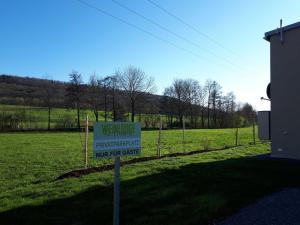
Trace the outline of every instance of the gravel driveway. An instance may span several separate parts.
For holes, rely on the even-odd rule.
[[[260,200],[256,203],[243,208],[236,214],[228,218],[221,222],[217,223],[217,225],[300,225],[300,188],[286,188],[281,191],[265,197]]]

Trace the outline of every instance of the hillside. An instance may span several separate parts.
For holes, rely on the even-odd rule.
[[[47,107],[46,100],[47,102],[47,95],[50,91],[51,95],[51,106],[58,108],[68,108],[69,106],[66,100],[66,89],[69,83],[65,82],[43,79],[28,77],[22,77],[2,74],[0,77],[0,104],[15,105],[35,106],[40,107]],[[160,103],[162,96],[149,94],[147,97],[147,102],[151,101],[150,108],[145,107],[145,105],[141,106],[139,111],[142,113],[158,113],[160,107]],[[89,108],[89,105],[87,104],[89,96],[89,92],[87,90],[85,93],[85,100],[82,107],[85,108]],[[120,96],[121,98],[121,102],[126,111],[127,100],[124,96]],[[83,85],[87,89],[88,89],[88,85]]]
[[[135,92],[135,97],[130,96],[130,90],[123,87],[123,90],[118,89],[119,84],[114,87],[105,84],[103,85],[99,79],[96,86],[85,84],[81,84],[77,86],[80,90],[80,93],[69,92],[75,88],[71,83],[34,78],[4,75],[0,75],[0,113],[0,126],[1,130],[12,130],[26,127],[30,128],[34,123],[47,124],[48,129],[53,126],[59,128],[72,128],[77,122],[77,127],[81,126],[79,121],[84,120],[83,110],[92,112],[92,117],[103,117],[103,110],[105,120],[110,120],[114,118],[118,120],[132,120],[132,118],[143,123],[147,128],[152,127],[157,127],[155,121],[159,119],[159,114],[164,116],[168,128],[183,127],[183,117],[187,128],[221,128],[249,126],[255,119],[255,113],[251,105],[245,104],[240,108],[235,101],[235,97],[233,93],[222,95],[221,86],[215,82],[211,82],[211,89],[215,83],[217,88],[213,91],[207,92],[208,89],[199,85],[192,86],[197,81],[189,80],[175,80],[171,87],[167,88],[166,96],[155,95],[142,92]],[[70,113],[69,111],[77,108],[78,104],[81,111]],[[43,129],[44,125],[42,126],[37,124],[32,127]],[[9,105],[14,106],[14,109],[6,107]],[[60,109],[69,110],[66,112],[62,112]],[[133,103],[131,98],[136,98]],[[22,106],[21,112],[18,106]],[[36,107],[42,108],[36,111]],[[132,112],[133,107],[134,105],[134,115]],[[32,110],[27,107],[34,107]]]
[[[59,81],[52,81],[45,79],[32,78],[28,77],[24,77],[5,75],[0,75],[0,104],[20,105],[33,106],[38,106],[42,107],[45,106],[45,97],[49,88],[52,93],[54,101],[53,102],[53,107],[64,107],[65,91],[67,84]]]

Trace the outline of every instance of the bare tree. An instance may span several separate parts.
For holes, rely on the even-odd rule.
[[[183,117],[185,113],[184,103],[185,97],[185,85],[184,80],[180,79],[175,79],[173,83],[173,87],[171,87],[171,89],[174,93],[175,98],[176,98],[179,119],[181,126],[183,123]]]
[[[217,127],[221,128],[224,127],[225,127],[226,119],[226,113],[225,109],[226,105],[225,103],[226,99],[226,96],[222,96],[222,94],[217,101],[217,108],[218,116],[217,114],[218,119],[217,120]]]
[[[221,91],[222,87],[215,81],[214,82],[213,80],[211,88],[212,87],[210,95],[211,95],[211,101],[212,107],[214,128],[218,127],[217,126],[217,105],[221,100]]]
[[[153,93],[155,89],[154,80],[153,78],[146,75],[141,69],[131,66],[127,67],[122,73],[118,73],[118,80],[121,88],[130,101],[131,109],[131,121],[134,122],[136,109],[136,103],[144,99],[146,93]]]
[[[168,123],[170,127],[173,127],[173,118],[176,114],[176,99],[174,95],[174,88],[172,87],[166,87],[164,91],[162,101],[161,99],[161,104],[160,108],[161,108],[163,113],[167,114]]]
[[[104,108],[104,120],[107,121],[108,119],[109,106],[110,100],[110,88],[112,80],[110,76],[107,76],[99,80],[98,81],[99,85],[101,88],[102,92],[103,100],[102,104]]]
[[[224,122],[223,127],[233,127],[234,125],[234,118],[235,110],[236,106],[235,99],[236,98],[233,92],[228,92],[223,98],[223,110],[225,114],[224,117]]]
[[[120,117],[119,113],[120,111],[120,107],[118,99],[119,93],[118,73],[118,72],[116,72],[116,74],[111,76],[107,76],[104,80],[105,86],[105,104],[106,104],[110,103],[112,112],[112,115],[113,121],[116,121],[121,118]],[[105,112],[108,108],[108,106],[105,106]],[[105,114],[107,118],[107,113],[105,113]],[[109,96],[109,100],[108,98]]]
[[[52,79],[47,86],[44,90],[45,90],[45,103],[47,107],[48,111],[48,125],[47,129],[50,130],[51,118],[51,111],[53,103],[54,93],[54,82]]]
[[[211,96],[213,85],[213,81],[211,80],[207,80],[205,84],[205,91],[207,94],[207,127],[210,128],[210,113],[211,107],[210,109],[211,103]]]
[[[75,107],[77,111],[77,127],[80,131],[80,112],[82,101],[81,103],[83,96],[83,88],[82,83],[83,83],[81,74],[76,71],[73,71],[69,74],[70,82],[66,90],[67,94],[66,93],[67,99],[69,104]]]
[[[198,91],[198,101],[197,105],[199,105],[201,113],[201,127],[204,128],[205,126],[204,118],[205,108],[206,91],[206,89],[205,88],[200,86],[199,90]]]
[[[199,115],[200,109],[199,107],[200,101],[203,101],[203,96],[202,89],[198,81],[191,79],[175,79],[172,85],[165,89],[164,95],[167,96],[169,101],[167,105],[168,107],[177,108],[177,114],[180,124],[183,125],[183,116],[190,116],[190,126],[197,127],[197,122]]]
[[[89,93],[88,102],[92,109],[95,116],[96,122],[100,121],[99,120],[99,114],[101,103],[102,92],[101,88],[99,84],[99,79],[96,74],[92,74],[90,77],[89,83],[89,87],[88,92]]]
[[[184,90],[185,88],[184,94],[184,98],[187,106],[189,110],[190,119],[191,127],[192,125],[195,129],[197,125],[198,112],[197,114],[198,110],[199,92],[201,89],[201,87],[198,81],[193,79],[186,79],[188,80],[184,80]]]

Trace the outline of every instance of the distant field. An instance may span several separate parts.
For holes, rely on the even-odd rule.
[[[260,160],[244,158],[269,152],[269,143],[249,145],[252,140],[252,128],[241,128],[239,144],[243,146],[226,150],[152,161],[122,167],[121,172],[122,179],[121,186],[121,224],[137,225],[144,224],[205,224],[213,218],[219,218],[223,215],[236,210],[247,203],[288,183],[290,176],[295,176],[300,170],[296,165],[291,174],[287,175],[293,165],[283,166],[275,162],[264,162]],[[113,171],[92,174],[78,178],[71,178],[55,181],[60,174],[84,167],[82,145],[79,133],[71,132],[20,132],[16,133],[0,133],[0,225],[7,225],[15,224],[30,225],[79,224],[84,225],[111,224],[112,210]],[[181,130],[164,130],[162,135],[162,154],[203,149],[207,138],[209,149],[220,148],[235,145],[235,129],[217,129],[215,130],[186,130],[186,143],[183,149]],[[142,156],[152,156],[156,154],[157,131],[142,131]],[[89,139],[89,166],[101,165],[113,162],[109,159],[96,161],[91,159],[92,153],[92,132]]]
[[[48,109],[44,107],[21,106],[11,105],[0,105],[0,111],[8,114],[17,115],[23,114],[25,119],[21,124],[24,129],[46,129],[48,125]],[[76,110],[72,109],[52,108],[51,111],[51,128],[55,128],[65,121],[69,123],[72,123],[76,125],[76,119],[77,117]],[[81,121],[85,121],[86,116],[88,113],[90,121],[95,121],[95,117],[92,111],[88,110],[81,110],[80,117]],[[104,112],[100,111],[100,116],[99,120],[104,120]]]
[[[21,121],[19,125],[22,129],[47,129],[48,125],[48,109],[44,107],[21,106],[15,105],[0,105],[0,119],[2,114],[7,115],[13,115],[13,118],[21,118]],[[51,115],[50,126],[52,129],[59,128],[77,128],[77,123],[76,121],[77,117],[77,113],[75,109],[55,108],[51,108]],[[135,120],[142,122],[142,126],[151,128],[158,127],[159,119],[158,115],[140,114],[142,115],[136,115]],[[84,126],[87,114],[89,116],[90,126],[95,122],[95,117],[94,113],[90,110],[84,110],[84,109],[80,111],[80,118],[82,126]],[[104,121],[104,111],[99,111],[99,121]],[[108,112],[108,120],[111,120],[111,114],[112,113]],[[130,120],[130,114],[128,113],[125,115],[128,120]],[[165,117],[163,115],[163,121],[165,121]]]

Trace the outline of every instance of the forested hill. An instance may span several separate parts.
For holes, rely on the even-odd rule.
[[[93,83],[85,84],[81,81],[80,74],[75,73],[70,75],[78,76],[79,83],[76,87],[76,82],[63,82],[44,79],[4,75],[0,75],[0,104],[19,105],[44,107],[48,108],[50,119],[50,110],[53,108],[76,108],[79,116],[79,109],[88,109],[94,112],[96,119],[99,111],[104,111],[106,115],[112,113],[114,118],[124,118],[125,114],[130,113],[133,121],[136,115],[147,114],[162,114],[166,116],[169,127],[180,127],[183,123],[183,118],[185,118],[187,126],[195,128],[218,128],[242,126],[246,126],[252,123],[255,119],[255,113],[252,106],[248,104],[240,105],[236,103],[236,98],[233,92],[223,94],[221,85],[215,81],[207,80],[203,86],[198,81],[191,79],[176,79],[170,86],[165,89],[163,96],[145,93],[143,88],[138,89],[134,91],[130,90],[132,84],[132,80],[127,80],[126,87],[120,83],[124,78],[128,78],[126,70],[123,75],[116,79],[116,77],[108,77],[97,80]],[[146,79],[142,72],[140,78]],[[143,87],[143,81],[139,87]]]
[[[51,97],[51,107],[62,108],[68,108],[72,107],[69,103],[67,97],[67,87],[71,84],[67,82],[55,81],[51,80],[27,77],[23,77],[10,75],[6,75],[2,74],[0,77],[0,104],[18,105],[35,106],[44,107],[48,107],[49,94]],[[140,111],[144,113],[158,113],[160,106],[161,96],[158,95],[148,94],[146,99],[141,103],[137,107],[137,111]],[[90,94],[88,90],[90,88],[86,85],[81,85],[85,88],[82,104],[82,108],[89,108],[89,102]],[[127,100],[123,95],[118,95],[120,102],[124,107],[127,112]],[[149,106],[144,103],[152,103]],[[104,108],[103,104],[100,108]]]
[[[0,75],[0,103],[3,104],[24,105],[33,106],[46,106],[45,100],[47,97],[47,92],[51,91],[54,96],[53,107],[64,107],[65,90],[66,90],[67,83],[62,82],[58,81],[53,81],[45,79],[32,78],[28,77],[23,77],[7,75]]]

